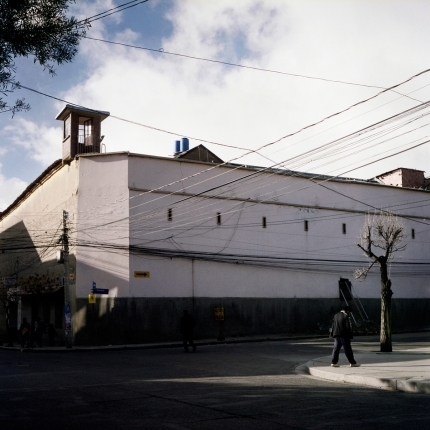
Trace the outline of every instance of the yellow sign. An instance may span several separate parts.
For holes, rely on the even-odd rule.
[[[218,308],[214,308],[214,312],[215,320],[218,321],[224,321],[224,307],[220,307]]]
[[[150,272],[148,271],[134,271],[134,277],[137,278],[150,278]]]
[[[76,278],[75,277],[74,273],[70,273],[69,276],[69,280],[72,281]]]
[[[89,304],[95,304],[96,302],[96,295],[94,294],[88,294],[88,300]]]

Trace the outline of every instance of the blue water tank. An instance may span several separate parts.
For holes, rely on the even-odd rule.
[[[180,140],[176,140],[175,143],[175,153],[179,153],[181,150],[181,144]]]
[[[188,151],[189,149],[189,139],[187,138],[182,138],[182,151]]]

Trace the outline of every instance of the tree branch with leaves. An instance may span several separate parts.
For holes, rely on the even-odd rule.
[[[33,56],[35,64],[37,62],[52,75],[55,75],[54,63],[59,65],[66,62],[71,62],[77,52],[77,47],[81,38],[84,36],[89,24],[66,16],[69,6],[75,0],[1,0],[0,5],[0,113],[9,112],[13,115],[19,111],[29,110],[30,106],[22,99],[17,100],[12,105],[4,99],[21,86],[15,77],[16,71],[15,58]]]

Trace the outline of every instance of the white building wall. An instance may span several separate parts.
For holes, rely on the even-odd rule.
[[[110,333],[118,329],[117,339],[122,339],[124,326],[131,333],[129,339],[146,339],[173,338],[175,319],[182,308],[196,302],[195,311],[210,325],[212,308],[225,299],[236,325],[235,333],[271,330],[289,330],[297,322],[299,329],[305,327],[306,313],[314,310],[328,313],[339,297],[339,278],[349,278],[358,296],[364,299],[378,299],[380,289],[378,268],[362,283],[353,280],[354,268],[368,266],[368,261],[357,246],[359,233],[367,213],[374,207],[392,210],[404,216],[406,250],[395,255],[395,262],[424,263],[428,261],[430,237],[429,192],[355,182],[320,181],[318,185],[308,179],[269,173],[257,174],[252,169],[236,169],[195,162],[119,153],[82,156],[61,168],[4,218],[0,226],[2,232],[21,223],[36,242],[44,230],[52,240],[61,234],[62,210],[69,212],[71,258],[76,258],[75,284],[71,285],[72,299],[77,299],[73,322],[75,334],[81,343],[92,342],[91,336],[100,320],[100,333]],[[428,299],[430,295],[430,280],[427,265],[392,265],[391,273],[395,299]],[[97,322],[90,313],[87,298],[94,281],[98,288],[109,288],[109,296],[97,298]],[[57,246],[46,252],[37,251],[40,262],[54,262]],[[0,268],[4,275],[8,255],[2,255]],[[259,302],[266,302],[265,315],[257,313]],[[134,277],[136,271],[151,273],[147,278]],[[227,255],[233,256],[230,263],[215,261]],[[221,224],[217,224],[217,213],[221,213]],[[163,315],[162,327],[158,318],[160,311]],[[172,209],[172,220],[168,220],[168,210]],[[255,315],[249,321],[244,313]],[[132,332],[136,328],[142,329],[142,334]],[[264,216],[267,223],[266,228],[261,224]],[[303,221],[309,222],[307,232]],[[166,256],[154,255],[162,251]],[[151,252],[139,253],[150,248]]]
[[[109,289],[109,297],[128,297],[130,293],[129,288],[129,261],[127,248],[129,243],[128,232],[129,216],[128,162],[126,154],[112,154],[105,156],[80,156],[79,161],[79,193],[76,228],[78,232],[77,239],[81,245],[78,250],[76,298],[86,298],[91,291],[92,283],[96,282],[97,288]]]
[[[18,280],[17,286],[22,289],[26,288],[29,279],[36,277],[49,284],[53,289],[61,287],[64,273],[64,266],[56,262],[56,253],[63,247],[59,241],[63,232],[63,210],[69,211],[70,216],[68,222],[72,227],[76,221],[78,171],[76,162],[72,161],[69,165],[61,165],[38,183],[33,191],[13,208],[0,222],[0,235],[1,239],[12,238],[3,242],[6,248],[11,248],[0,254],[0,277],[11,276],[17,274]],[[24,316],[30,321],[38,315],[31,315],[31,307],[23,306],[21,300],[18,309],[17,321],[11,321],[12,326],[18,327]],[[71,276],[70,287],[71,297],[74,298],[75,248],[70,248],[70,272]],[[49,319],[52,323],[56,322],[55,309],[51,307]],[[74,241],[73,227],[70,231],[70,242]],[[25,297],[27,305],[31,297]],[[36,311],[42,316],[42,308]]]
[[[430,231],[425,224],[430,218],[429,207],[425,203],[430,201],[428,192],[352,182],[312,181],[308,179],[269,173],[257,174],[253,170],[216,167],[203,163],[133,156],[129,159],[131,197],[130,210],[130,235],[132,244],[174,250],[322,260],[346,260],[355,262],[346,267],[333,266],[328,262],[306,268],[300,261],[286,269],[265,268],[240,264],[232,264],[186,260],[132,255],[131,267],[151,271],[151,279],[131,279],[132,291],[141,291],[144,297],[189,297],[191,291],[194,297],[275,297],[328,298],[338,297],[338,282],[340,277],[351,279],[358,295],[363,298],[378,298],[380,289],[378,267],[365,282],[354,282],[353,269],[367,266],[368,261],[357,246],[359,234],[367,212],[373,212],[375,207],[389,210],[410,217],[404,220],[406,250],[396,254],[395,261],[420,262],[427,261]],[[404,267],[400,270],[392,266],[394,298],[430,297],[429,274],[422,268]],[[217,225],[217,211],[223,215],[221,225]],[[172,209],[172,221],[167,220],[168,208]],[[228,181],[236,181],[229,186],[218,188]],[[262,227],[262,217],[266,217],[267,227]],[[304,220],[308,220],[308,231],[304,230]],[[411,236],[411,229],[415,228],[415,240]],[[251,174],[247,181],[237,181]],[[346,234],[342,230],[342,224],[346,224]]]
[[[77,186],[78,172],[76,163],[72,161],[71,165],[64,165],[50,177],[41,182],[29,196],[25,198],[8,214],[0,222],[0,234],[10,229],[16,229],[15,244],[18,237],[22,237],[20,232],[24,230],[35,246],[31,252],[37,253],[38,262],[56,261],[56,251],[62,248],[60,243],[56,248],[62,232],[63,209],[70,213],[69,221],[73,224],[76,220],[75,216],[77,204]],[[27,261],[26,255],[28,252],[21,252],[13,255],[13,261],[18,257],[22,263],[19,269],[20,273],[37,273],[36,262]],[[34,261],[34,254],[30,259]],[[7,267],[3,266],[3,270]]]

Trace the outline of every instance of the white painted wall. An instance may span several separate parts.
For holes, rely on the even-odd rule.
[[[18,205],[4,218],[0,222],[0,234],[8,230],[23,226],[28,235],[37,247],[30,251],[37,253],[39,263],[54,261],[56,257],[56,253],[62,246],[58,243],[62,230],[63,210],[67,210],[70,214],[69,222],[73,225],[76,221],[78,171],[76,163],[72,161],[71,165],[64,165],[48,179],[40,184],[33,192]],[[19,268],[20,272],[37,273],[37,262],[27,261],[26,252],[18,253],[14,253],[11,257],[15,262],[18,257],[22,263]],[[7,260],[7,253],[4,253],[5,258],[3,265]],[[71,249],[71,255],[75,251]],[[19,240],[19,229],[17,235]]]
[[[129,203],[128,176],[128,162],[126,153],[109,155],[81,156],[79,160],[79,186],[77,220],[77,239],[80,244],[89,246],[79,246],[77,253],[78,257],[76,294],[78,298],[85,298],[91,291],[92,283],[96,282],[97,288],[108,288],[110,297],[129,297],[129,263],[128,252],[122,248],[127,248],[129,241],[128,234],[128,207]]]
[[[315,183],[307,179],[268,173],[252,176],[247,181],[235,183],[190,199],[186,194],[197,194],[232,180],[237,180],[255,172],[251,170],[234,169],[193,162],[132,155],[129,159],[130,195],[130,243],[167,249],[182,249],[190,251],[272,256],[310,259],[347,260],[355,262],[346,267],[330,267],[330,263],[316,271],[305,270],[302,263],[288,269],[273,269],[240,265],[194,261],[190,268],[189,260],[152,257],[131,256],[131,267],[151,271],[151,280],[130,279],[130,290],[139,291],[146,297],[190,297],[190,284],[195,297],[338,297],[338,281],[341,276],[352,281],[358,295],[364,298],[378,298],[380,291],[378,269],[364,282],[354,281],[352,273],[355,268],[365,266],[369,263],[357,246],[359,234],[367,211],[373,211],[372,207],[387,209],[412,218],[404,219],[407,249],[396,255],[396,261],[427,262],[430,238],[429,219],[430,196],[428,192],[351,181]],[[393,288],[396,298],[430,297],[429,273],[414,267],[398,269],[393,265]],[[222,212],[222,223],[219,227],[216,222],[216,212]],[[167,221],[167,212],[171,207],[174,220]],[[262,227],[262,216],[267,219],[267,228]],[[308,221],[308,232],[304,231],[304,220]],[[342,223],[346,223],[346,235],[342,231]],[[415,229],[415,239],[411,238],[411,228]],[[142,283],[148,288],[139,288]]]
[[[56,253],[62,246],[59,240],[62,234],[63,209],[69,212],[69,225],[74,226],[76,222],[76,217],[78,182],[78,166],[74,160],[70,165],[63,165],[48,178],[39,183],[37,188],[17,205],[13,210],[0,221],[0,236],[12,234],[13,239],[10,243],[11,246],[22,247],[22,250],[10,251],[0,254],[0,276],[11,276],[18,268],[18,282],[25,281],[29,276],[38,275],[48,275],[52,279],[58,279],[58,287],[62,286],[61,279],[64,274],[64,265],[56,263]],[[31,321],[31,310],[20,306],[18,313],[18,325],[24,316]],[[70,269],[73,274],[75,268],[73,263],[76,249],[71,246],[70,251],[71,260]],[[75,293],[73,280],[71,281],[70,290],[72,301]],[[74,237],[73,226],[70,232],[70,242],[74,243]],[[35,248],[27,248],[29,244],[29,239]]]
[[[379,298],[379,280],[377,267],[365,282],[359,283],[353,280],[352,269],[368,265],[367,260],[356,245],[368,206],[387,208],[412,218],[404,219],[407,249],[396,256],[396,261],[427,262],[430,239],[429,192],[350,182],[321,182],[320,186],[306,179],[269,173],[252,176],[249,180],[232,184],[225,189],[214,189],[198,197],[188,197],[231,181],[243,178],[255,171],[220,167],[201,163],[119,153],[83,156],[62,168],[3,220],[0,226],[4,231],[22,220],[29,231],[39,232],[44,229],[51,232],[60,225],[63,208],[70,212],[72,251],[77,257],[75,294],[77,298],[86,298],[94,280],[99,288],[109,288],[111,297],[214,297],[327,298],[338,297],[338,281],[341,276],[351,280],[360,298]],[[306,259],[349,260],[355,262],[343,267],[333,267],[329,263],[307,268],[299,261],[287,268],[272,268],[175,258],[164,258],[148,255],[129,255],[125,250],[129,244],[163,249]],[[399,268],[392,267],[394,298],[430,298],[430,277],[424,267]],[[150,271],[150,279],[134,278],[134,271]],[[77,242],[89,247],[73,248],[75,231]],[[217,226],[216,212],[222,212],[222,224]],[[54,251],[43,255],[42,260],[55,258]],[[167,221],[167,210],[173,209],[173,221]],[[304,219],[309,222],[309,230],[304,232]],[[262,227],[262,216],[266,217],[267,227]],[[342,223],[346,223],[346,235],[342,231]],[[415,240],[409,233],[415,228]]]

